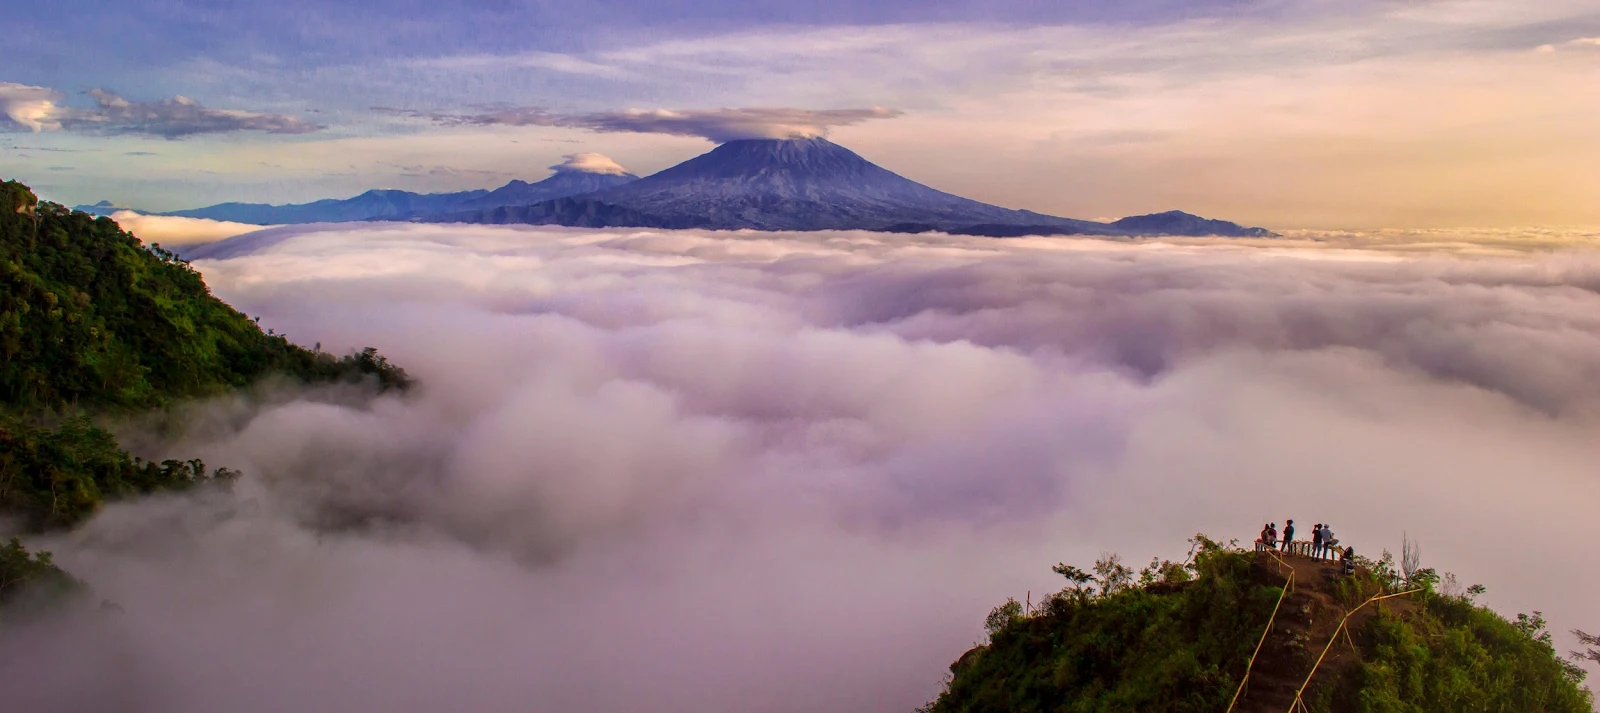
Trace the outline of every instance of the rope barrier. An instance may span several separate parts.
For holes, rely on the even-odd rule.
[[[1379,596],[1375,595],[1345,615],[1337,628],[1299,689],[1296,691],[1294,700],[1287,713],[1295,713],[1297,707],[1303,710],[1305,706],[1302,696],[1320,665],[1328,652],[1337,639],[1340,632],[1344,630],[1349,618],[1369,604],[1387,599],[1413,594],[1424,590],[1420,588],[1394,594]]]
[[[1247,682],[1254,663],[1272,629],[1276,616],[1283,601],[1293,585],[1296,573],[1291,566],[1287,580],[1265,629],[1249,661],[1245,672],[1227,710],[1229,713],[1233,710],[1243,691]],[[1280,572],[1284,563],[1281,557],[1275,552],[1269,551],[1278,562],[1280,566]]]

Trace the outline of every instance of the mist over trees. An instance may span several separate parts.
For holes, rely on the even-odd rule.
[[[1311,491],[1359,548],[1373,534],[1428,533],[1422,568],[1443,561],[1494,586],[1475,600],[1526,612],[1542,607],[1560,630],[1586,625],[1584,601],[1512,577],[1569,560],[1593,524],[1570,516],[1583,490],[1590,463],[1594,300],[1588,263],[1566,252],[1544,262],[1427,256],[1377,261],[1318,248],[1152,245],[825,233],[748,236],[686,231],[579,231],[387,225],[289,229],[235,257],[198,262],[218,296],[303,340],[385,345],[430,386],[404,397],[330,404],[317,389],[287,389],[281,402],[233,394],[175,408],[206,422],[157,450],[119,425],[124,451],[245,470],[249,477],[106,507],[74,528],[28,539],[128,611],[105,619],[125,635],[117,648],[60,627],[0,638],[0,659],[31,658],[0,676],[38,710],[107,710],[126,700],[156,711],[435,710],[468,701],[480,710],[593,701],[609,710],[903,710],[932,697],[939,672],[983,632],[984,613],[1013,594],[1020,617],[1064,582],[1039,563],[1080,567],[1086,588],[1129,591],[1116,566],[1094,567],[1101,549],[1121,549],[1139,587],[1179,578],[1171,568],[1136,566],[1198,527],[1238,527],[1268,500]],[[330,501],[350,515],[331,528],[318,516]],[[1442,491],[1455,496],[1452,509],[1424,507]],[[260,671],[317,685],[274,686]]]
[[[25,185],[9,180],[0,184],[0,361],[0,515],[31,532],[74,527],[110,500],[230,481],[237,475],[226,468],[209,469],[200,459],[148,462],[126,452],[99,421],[245,388],[270,375],[308,383],[369,382],[381,389],[409,387],[411,379],[371,347],[342,357],[298,346],[213,297],[198,271],[172,252],[142,243],[111,220],[39,201]],[[48,553],[29,553],[14,539],[0,553],[0,603],[32,582],[70,590],[75,581],[56,569]]]

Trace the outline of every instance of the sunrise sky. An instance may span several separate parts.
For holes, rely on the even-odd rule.
[[[1085,219],[1176,209],[1275,228],[1600,225],[1600,4],[1592,0],[1491,1],[1471,0],[1028,2],[685,0],[402,2],[289,0],[279,3],[59,0],[48,9],[9,10],[0,49],[0,172],[67,204],[107,200],[144,209],[169,210],[226,201],[283,202],[347,196],[376,187],[445,192],[541,178],[566,154],[600,151],[642,176],[689,158],[734,132],[815,130],[898,173],[940,189],[1011,207]]]

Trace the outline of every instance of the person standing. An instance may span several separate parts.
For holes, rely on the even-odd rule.
[[[1312,535],[1312,556],[1317,559],[1323,558],[1323,533],[1322,524],[1318,523],[1314,527]]]
[[[1283,532],[1283,546],[1282,548],[1284,552],[1289,552],[1293,541],[1294,533],[1294,520],[1286,520],[1286,525]]]
[[[1335,537],[1330,524],[1324,524],[1322,531],[1325,557],[1331,558],[1337,555],[1336,547],[1339,543]]]

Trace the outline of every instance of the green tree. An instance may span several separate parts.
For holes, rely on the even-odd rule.
[[[143,461],[120,448],[111,434],[95,426],[95,418],[160,408],[245,387],[272,376],[308,383],[367,382],[380,390],[409,388],[409,376],[371,347],[340,356],[304,349],[212,296],[201,275],[186,261],[157,245],[146,246],[112,221],[39,200],[25,185],[0,181],[0,517],[18,521],[32,531],[73,527],[109,500],[228,482],[237,476],[225,468],[211,470],[199,460]],[[52,564],[48,553],[32,554],[14,540],[0,551],[0,600],[32,584],[76,582]]]

